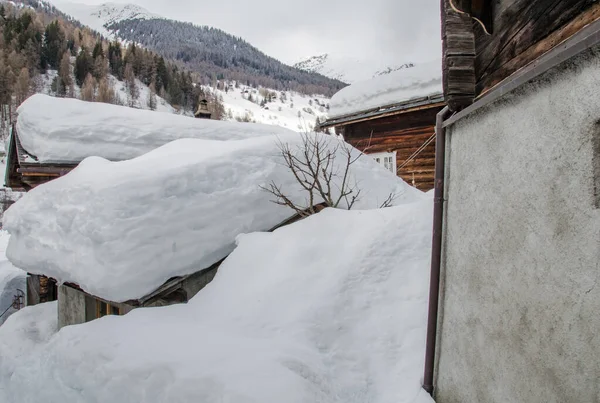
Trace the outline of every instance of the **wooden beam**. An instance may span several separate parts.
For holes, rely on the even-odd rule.
[[[475,44],[472,19],[469,14],[470,10],[470,2],[466,1],[461,2],[462,12],[458,11],[450,4],[450,0],[442,0],[442,34],[443,56],[443,85],[445,98],[450,110],[457,111],[471,104],[475,97],[476,78],[475,73]]]

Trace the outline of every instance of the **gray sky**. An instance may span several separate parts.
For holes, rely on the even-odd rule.
[[[354,56],[388,58],[397,62],[417,62],[440,57],[439,0],[421,0],[417,2],[406,0],[129,0],[117,2],[135,3],[165,17],[216,27],[243,38],[264,52],[287,63],[293,63],[303,58],[324,53],[333,53],[343,56]],[[69,0],[78,3],[98,4],[106,2],[101,0]]]

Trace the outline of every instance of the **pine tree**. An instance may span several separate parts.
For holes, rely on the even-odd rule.
[[[57,20],[47,26],[45,30],[42,51],[41,64],[43,69],[49,67],[54,69],[58,68],[62,54],[66,48],[66,44],[65,35]]]
[[[121,44],[116,40],[109,44],[108,52],[109,66],[111,74],[118,78],[118,79],[122,81],[124,72],[123,67],[122,51]]]
[[[88,73],[84,82],[83,86],[81,90],[81,99],[85,101],[90,101],[90,102],[95,100],[96,81],[95,78],[90,74],[92,73]]]
[[[82,86],[88,74],[92,73],[93,67],[93,60],[91,56],[85,47],[82,47],[80,52],[76,59],[74,72],[77,85]]]

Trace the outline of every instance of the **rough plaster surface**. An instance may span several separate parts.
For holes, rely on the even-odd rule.
[[[86,322],[86,313],[85,294],[64,285],[60,285],[58,288],[58,325],[59,329],[65,326],[84,323]]]
[[[594,49],[562,65],[496,103],[457,123],[448,132],[447,192],[441,330],[439,341],[436,398],[437,403],[490,402],[600,402],[600,211],[598,207],[598,137],[600,133],[600,50]]]

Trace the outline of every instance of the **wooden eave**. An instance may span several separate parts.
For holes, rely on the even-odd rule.
[[[320,124],[319,127],[322,129],[338,126],[343,126],[360,122],[396,115],[407,113],[430,108],[440,107],[445,105],[443,93],[411,100],[406,102],[396,103],[338,117],[330,119]]]

